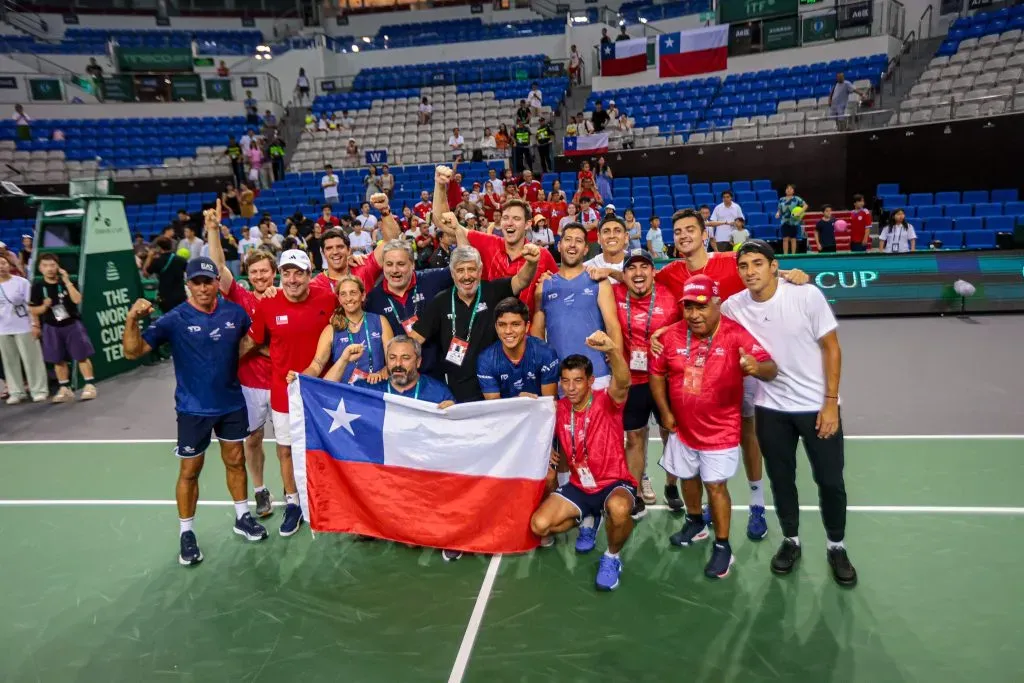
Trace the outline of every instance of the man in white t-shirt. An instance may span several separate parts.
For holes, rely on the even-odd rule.
[[[732,201],[732,193],[727,190],[722,193],[722,202],[716,205],[706,226],[713,228],[713,243],[715,251],[728,251],[732,249],[731,237],[735,226],[736,218],[745,218],[740,206]]]
[[[611,276],[616,280],[621,280],[621,276],[615,277],[612,273],[622,273],[625,260],[625,253],[628,242],[624,221],[613,213],[604,217],[598,225],[598,242],[603,250],[594,257],[584,262],[584,269],[595,279],[602,279]]]
[[[371,233],[376,227],[378,223],[378,219],[370,213],[370,203],[364,202],[361,207],[361,213],[356,218],[357,224],[363,228],[367,233]]]
[[[331,164],[325,164],[325,174],[321,180],[321,184],[324,194],[324,202],[331,205],[338,203],[339,199],[339,194],[338,189],[339,181],[337,175],[333,173],[333,168]]]
[[[526,103],[531,109],[534,116],[538,115],[542,104],[542,94],[537,83],[533,83],[527,97]]]
[[[844,478],[844,441],[839,405],[841,353],[835,316],[821,291],[813,286],[794,286],[778,277],[778,263],[771,247],[762,240],[754,239],[744,242],[737,255],[739,273],[747,289],[724,301],[721,313],[743,325],[774,358],[779,373],[772,383],[759,383],[755,406],[756,430],[784,538],[770,565],[774,574],[790,574],[802,554],[799,536],[799,505],[796,477],[798,443],[802,438],[818,488],[819,503],[827,537],[827,557],[835,582],[848,588],[857,584],[857,575],[844,546],[847,500]]]
[[[455,127],[453,130],[453,134],[449,137],[448,144],[452,151],[453,159],[457,160],[462,158],[464,142],[464,139],[460,132],[459,128]]]
[[[373,250],[373,240],[371,234],[373,227],[367,229],[363,223],[357,220],[353,227],[353,232],[349,235],[350,249],[351,253],[356,254],[370,254]],[[375,217],[371,215],[368,217],[373,219],[374,228],[377,222]],[[358,217],[363,219],[363,216]]]

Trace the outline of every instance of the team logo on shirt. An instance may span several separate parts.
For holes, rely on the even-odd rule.
[[[717,356],[724,356],[724,349],[721,347],[716,347],[714,350],[714,355]]]
[[[377,332],[371,332],[371,338],[375,338],[376,339],[381,337],[381,333]]]
[[[480,302],[476,307],[476,312],[478,313],[483,311],[487,311],[488,307],[486,302]]]
[[[187,327],[188,331],[194,333],[201,332],[202,330],[202,326],[192,325]]]
[[[233,322],[229,321],[225,323],[226,330],[227,329],[235,329],[235,325]]]
[[[277,325],[288,325],[288,315],[278,315],[274,318]]]
[[[583,294],[586,295],[592,295],[595,293],[593,288],[589,287],[585,288],[584,287]]]
[[[218,341],[221,339],[220,328],[216,328],[209,332],[209,338],[214,341]]]

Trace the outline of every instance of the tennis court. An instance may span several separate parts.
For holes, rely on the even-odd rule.
[[[802,500],[804,557],[791,577],[772,577],[767,564],[781,536],[772,514],[769,539],[757,544],[744,538],[745,512],[738,509],[731,532],[738,563],[725,581],[711,582],[701,572],[709,548],[671,549],[666,538],[682,522],[665,509],[653,509],[624,548],[622,586],[610,595],[593,591],[597,555],[575,556],[572,533],[554,547],[519,556],[466,558],[448,565],[433,551],[308,533],[284,540],[275,534],[280,512],[270,519],[271,538],[261,544],[248,544],[230,532],[232,515],[215,449],[207,459],[195,529],[207,560],[188,571],[178,566],[173,487],[177,464],[166,441],[0,442],[0,561],[6,586],[0,597],[0,678],[6,681],[263,681],[293,678],[308,681],[662,681],[674,677],[695,681],[1020,681],[1023,674],[1017,643],[1024,624],[1019,607],[1024,517],[1020,489],[1024,436],[850,437],[847,442],[848,542],[861,582],[854,591],[839,589],[828,577],[823,534],[812,497]],[[810,497],[815,489],[802,459],[800,491]],[[742,470],[733,488],[737,504],[747,502]],[[651,458],[660,454],[660,442],[651,442]],[[267,485],[280,492],[276,476]]]

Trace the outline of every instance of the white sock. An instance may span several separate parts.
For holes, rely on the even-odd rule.
[[[299,505],[299,497],[297,493],[286,493],[286,504],[292,504]]]
[[[606,550],[604,554],[606,556],[615,559],[619,559],[619,553],[611,553],[610,551]]]
[[[259,493],[267,490],[268,489],[264,486],[260,486],[258,487],[254,487],[254,493]]]
[[[835,542],[831,541],[827,541],[827,550],[837,549],[840,548],[845,549],[845,545],[844,541]]]
[[[748,481],[751,494],[750,503],[751,506],[759,506],[764,507],[765,503],[764,499],[763,480]]]
[[[557,482],[559,486],[564,486],[569,483],[570,479],[570,472],[557,472]]]
[[[180,530],[180,534],[184,534],[185,532],[193,530],[193,523],[194,517],[190,518],[184,519],[179,518]]]
[[[593,528],[595,524],[595,520],[593,516],[587,515],[589,516],[584,517],[580,524],[580,528]]]
[[[245,514],[249,512],[248,507],[248,500],[243,500],[241,501],[235,501],[234,506],[236,515],[236,519],[241,519]]]
[[[785,537],[794,544],[799,547],[800,545],[800,541],[799,536],[796,536],[792,537]]]

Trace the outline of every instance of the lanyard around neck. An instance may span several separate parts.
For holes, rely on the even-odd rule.
[[[655,303],[656,283],[652,283],[652,289],[650,293],[650,300],[643,339],[647,340],[650,339],[650,334],[651,322],[654,312]],[[630,294],[627,288],[626,295],[626,304],[627,334],[631,336],[632,332],[631,317]]]
[[[588,451],[586,444],[586,432],[589,426],[590,416],[590,411],[593,400],[592,392],[587,403],[582,412],[584,414],[580,431],[580,441],[583,454],[583,466],[586,467],[589,458]],[[575,408],[570,405],[571,458],[573,468],[577,470],[577,461],[576,412]]]
[[[465,340],[468,345],[479,306],[481,298],[482,282],[477,284],[477,292],[470,319]],[[457,287],[453,287],[451,297],[451,315],[452,333],[453,337],[457,337],[455,300]]]

